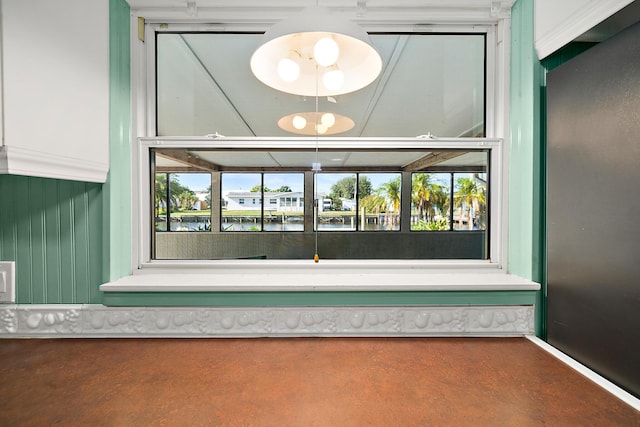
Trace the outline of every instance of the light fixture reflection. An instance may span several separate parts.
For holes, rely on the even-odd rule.
[[[307,123],[307,121],[304,117],[297,115],[295,115],[292,120],[293,127],[296,129],[300,130],[305,128]]]
[[[293,82],[299,78],[300,72],[300,66],[294,61],[288,58],[282,58],[278,63],[277,71],[278,75],[283,82],[289,83]]]
[[[319,65],[324,67],[328,67],[336,63],[338,59],[339,55],[339,46],[333,39],[328,37],[325,37],[318,40],[314,46],[313,54],[316,61]]]
[[[305,135],[331,135],[345,132],[353,128],[355,124],[353,120],[348,117],[334,113],[322,112],[300,112],[282,117],[278,122],[278,126],[285,131]]]
[[[343,86],[344,82],[344,73],[340,70],[327,71],[323,76],[323,83],[326,89],[333,91],[338,91]]]
[[[250,63],[253,74],[265,84],[277,90],[303,96],[334,96],[352,92],[367,86],[377,78],[382,68],[382,61],[380,55],[371,45],[368,34],[359,26],[338,16],[332,16],[327,8],[313,6],[272,26],[265,34],[263,43],[252,55]],[[298,78],[292,80],[289,74],[280,73],[280,64],[285,63],[284,68],[291,65],[288,61],[295,63],[299,68]]]
[[[334,125],[336,121],[335,115],[332,113],[326,113],[321,116],[321,123],[327,127],[329,128],[333,126],[335,126]]]

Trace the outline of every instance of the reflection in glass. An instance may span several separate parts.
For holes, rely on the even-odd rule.
[[[320,97],[316,110],[315,99],[282,93],[278,94],[252,76],[248,63],[263,34],[237,33],[157,33],[157,136],[204,135],[218,133],[228,136],[280,137],[294,135],[277,127],[281,118],[296,112],[325,111],[351,118],[356,122],[353,128],[340,135],[347,137],[413,137],[430,133],[439,137],[485,137],[485,36],[481,34],[388,34],[371,34],[371,40],[383,61],[383,69],[390,71],[379,85],[374,84],[353,93],[339,97],[335,103]]]

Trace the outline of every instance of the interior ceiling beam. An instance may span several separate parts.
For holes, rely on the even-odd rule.
[[[311,171],[311,166],[291,166],[269,167],[261,167],[253,166],[244,167],[236,166],[229,166],[227,167],[221,167],[218,172],[294,172],[301,173]],[[344,172],[353,173],[361,171],[372,172],[400,172],[400,168],[396,166],[385,166],[363,167],[352,167],[334,166],[328,167],[322,166],[320,172]]]
[[[431,166],[434,166],[447,160],[455,158],[467,153],[466,151],[449,151],[445,152],[436,152],[430,153],[402,167],[402,171],[418,171],[423,170]]]
[[[172,173],[193,172],[202,172],[202,169],[193,167],[185,166],[158,166],[154,169],[156,173]]]
[[[156,155],[178,162],[182,163],[189,167],[212,172],[218,171],[221,168],[217,164],[204,160],[200,157],[196,156],[185,150],[156,150]]]

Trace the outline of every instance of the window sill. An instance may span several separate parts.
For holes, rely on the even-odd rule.
[[[307,262],[298,263],[289,261],[264,263],[260,261],[247,260],[247,262],[190,262],[186,264],[159,263],[148,264],[131,276],[127,276],[100,286],[102,292],[285,292],[432,291],[535,291],[540,289],[540,284],[505,272],[488,263],[473,263],[463,264],[445,262],[427,265],[415,262],[397,262],[389,263],[382,261],[354,262],[322,261],[318,264]]]

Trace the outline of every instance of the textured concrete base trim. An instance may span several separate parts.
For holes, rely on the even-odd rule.
[[[320,307],[108,307],[101,305],[0,305],[0,338],[44,337],[276,337],[329,336],[518,336],[534,334],[534,306],[426,306],[356,307],[352,306]]]

